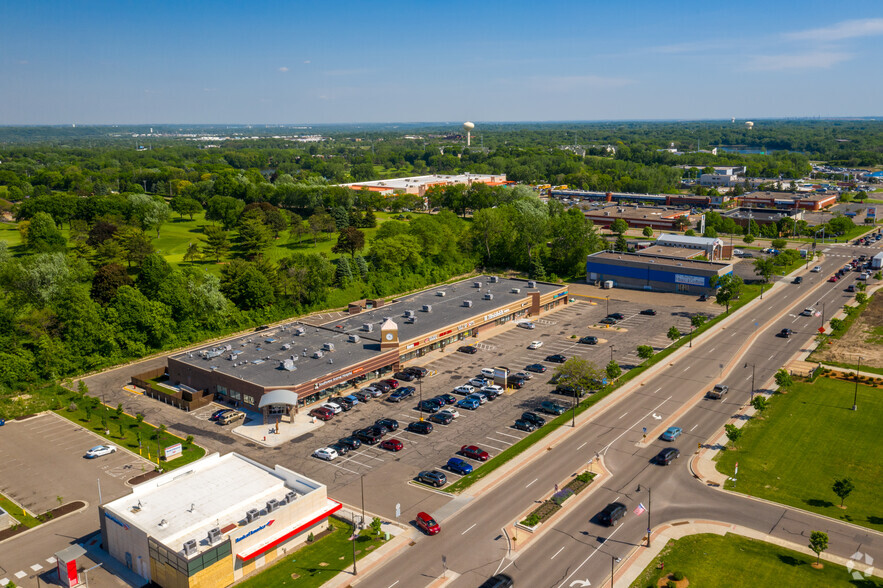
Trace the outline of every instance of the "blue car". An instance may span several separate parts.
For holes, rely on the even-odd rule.
[[[682,431],[681,427],[669,427],[661,436],[662,441],[663,440],[669,441],[673,441],[681,435]]]
[[[470,473],[474,470],[471,464],[459,458],[450,458],[446,465],[449,470],[460,475],[465,475]]]
[[[458,407],[470,410],[475,410],[479,408],[480,404],[479,400],[474,398],[467,398],[460,400],[457,404]]]
[[[387,400],[391,402],[398,402],[410,396],[414,393],[415,389],[412,387],[402,387],[393,392],[388,398]]]
[[[345,398],[351,401],[353,405],[356,405],[360,403],[360,401],[358,397],[354,395],[347,395],[349,396],[345,396]]]

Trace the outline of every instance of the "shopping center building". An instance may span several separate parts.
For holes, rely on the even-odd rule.
[[[138,575],[163,588],[226,587],[253,571],[272,562],[305,541],[311,533],[317,534],[327,528],[329,516],[341,508],[341,503],[328,498],[326,486],[278,465],[272,469],[235,453],[214,454],[135,486],[131,494],[98,507],[103,544],[112,556]]]
[[[365,305],[349,304],[349,314],[322,324],[294,321],[219,344],[167,358],[169,383],[212,392],[220,399],[231,401],[251,410],[258,410],[261,398],[273,390],[289,390],[297,394],[297,407],[306,406],[365,381],[375,379],[399,369],[402,363],[421,357],[430,351],[467,343],[486,331],[516,320],[539,316],[567,303],[568,287],[548,283],[490,276],[480,276],[459,282],[435,287],[389,301],[375,300]],[[285,405],[264,407],[265,414],[283,414],[289,410]]]

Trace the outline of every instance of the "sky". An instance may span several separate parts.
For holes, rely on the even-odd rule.
[[[880,116],[883,103],[883,4],[880,0],[822,1],[596,1],[476,0],[344,1],[82,1],[2,0],[0,4],[0,125],[59,124],[301,124],[379,122],[622,120]]]

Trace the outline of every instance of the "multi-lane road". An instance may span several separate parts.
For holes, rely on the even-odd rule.
[[[825,307],[826,319],[849,299],[844,287],[855,280],[855,273],[833,284],[825,280],[852,256],[853,246],[828,246],[821,273],[805,273],[803,284],[781,283],[740,312],[739,318],[707,333],[669,363],[587,421],[554,448],[511,474],[504,482],[470,500],[458,500],[465,505],[443,521],[441,535],[422,538],[358,584],[367,587],[426,586],[445,573],[445,566],[459,576],[451,586],[476,586],[496,572],[505,570],[522,586],[570,586],[574,581],[609,582],[611,563],[625,557],[646,539],[647,513],[637,517],[631,512],[639,503],[651,507],[651,526],[682,519],[718,520],[739,525],[804,545],[811,530],[825,530],[830,536],[829,553],[847,557],[860,550],[883,562],[883,535],[831,519],[707,487],[688,472],[688,459],[697,445],[711,439],[750,397],[753,374],[758,389],[810,342],[824,318],[799,316],[805,306]],[[581,469],[598,452],[612,476],[540,538],[517,553],[510,551],[510,541],[502,529],[549,491],[549,487]],[[668,443],[657,440],[663,428],[673,425],[681,427],[685,433],[673,444],[686,454],[671,467],[652,465],[651,458]],[[624,502],[630,511],[617,527],[601,527],[591,520],[608,502]],[[718,381],[728,383],[731,392],[721,401],[704,400],[701,395]],[[783,328],[793,328],[795,335],[788,339],[774,336]]]

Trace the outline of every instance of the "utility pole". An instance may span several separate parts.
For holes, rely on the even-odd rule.
[[[607,314],[609,317],[609,296],[610,295],[606,296],[606,304]]]
[[[420,419],[421,423],[424,419],[423,420],[422,389],[422,378],[418,379],[419,393],[420,399],[419,397],[419,402],[418,406],[420,411]]]
[[[611,344],[610,349],[610,361],[613,362],[613,354],[615,350],[615,346]]]
[[[689,347],[692,348],[692,336],[694,328],[695,327],[691,324],[690,330]]]

